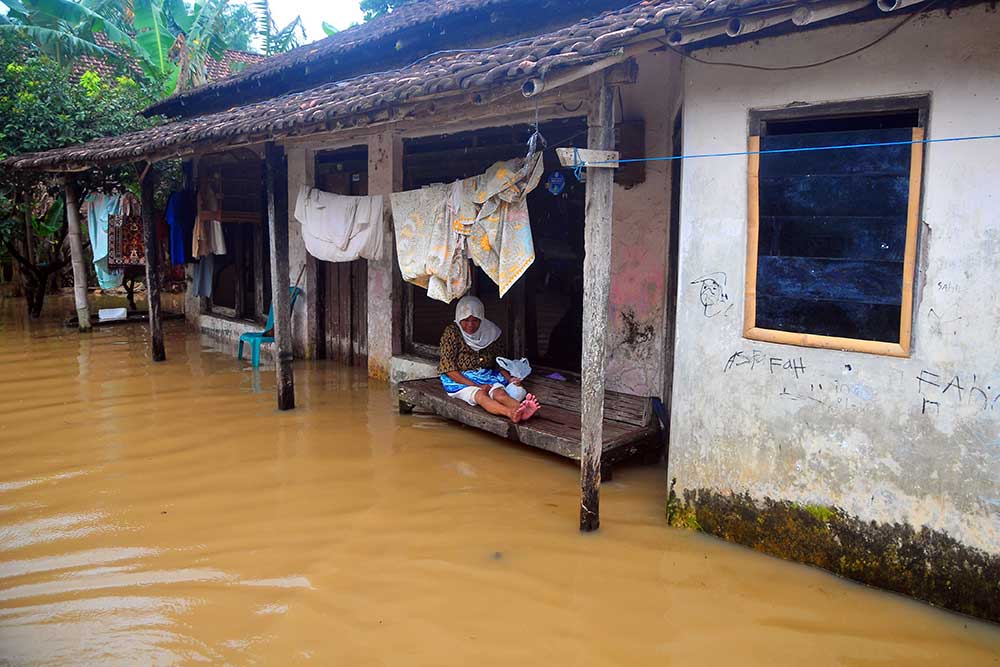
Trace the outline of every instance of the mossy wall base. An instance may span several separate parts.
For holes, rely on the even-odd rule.
[[[700,530],[774,556],[818,566],[853,580],[900,593],[955,611],[1000,623],[1000,557],[963,544],[941,532],[897,523],[866,522],[835,507],[807,506],[769,498],[755,499],[748,494],[724,494],[714,490],[684,490],[682,503],[671,488],[667,511],[670,525]]]

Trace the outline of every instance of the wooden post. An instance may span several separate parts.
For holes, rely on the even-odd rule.
[[[599,497],[600,493],[607,326],[608,322],[611,256],[613,184],[614,169],[605,166],[587,167],[585,226],[583,341],[581,366],[581,498],[580,531],[593,531],[599,528]],[[608,84],[605,71],[590,77],[591,107],[588,116],[588,149],[609,151],[614,149],[613,87]]]
[[[277,406],[279,410],[289,410],[295,407],[290,301],[289,244],[288,215],[288,190],[287,161],[283,147],[269,141],[265,149],[267,192],[268,220],[270,241],[270,257],[275,346],[277,352],[276,379]]]
[[[164,345],[160,301],[160,252],[154,215],[154,203],[155,171],[148,164],[140,181],[141,197],[141,215],[143,226],[144,252],[146,268],[146,283],[151,357],[154,362],[160,362],[166,359]]]
[[[92,328],[87,297],[87,271],[83,251],[80,222],[79,200],[77,187],[73,176],[68,175],[63,178],[68,231],[73,277],[75,306],[78,319],[78,328],[81,333],[90,332]]]

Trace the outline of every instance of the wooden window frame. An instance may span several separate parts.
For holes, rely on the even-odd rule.
[[[756,326],[757,282],[760,217],[759,183],[760,165],[760,141],[765,121],[770,120],[793,120],[799,118],[833,116],[846,110],[852,115],[866,115],[892,111],[918,110],[920,127],[913,128],[912,139],[917,142],[924,140],[929,97],[893,98],[863,103],[812,105],[791,110],[752,113],[748,149],[748,217],[743,337],[752,340],[805,347],[863,353],[904,358],[910,357],[912,342],[912,323],[924,151],[924,144],[912,143],[902,284],[902,300],[900,308],[900,337],[898,343],[775,330]]]

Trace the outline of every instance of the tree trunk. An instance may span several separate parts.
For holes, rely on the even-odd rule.
[[[32,319],[38,319],[41,315],[45,297],[48,280],[44,279],[33,281],[26,286],[26,293],[29,317]]]
[[[79,332],[89,332],[91,328],[90,314],[87,298],[87,274],[83,251],[81,234],[78,195],[76,184],[70,176],[64,181],[65,199],[65,208],[67,217],[69,242],[72,261],[73,279],[75,306],[78,318]]]

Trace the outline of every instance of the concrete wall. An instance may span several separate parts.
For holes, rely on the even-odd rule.
[[[926,152],[921,234],[911,358],[901,359],[756,342],[742,339],[747,213],[747,163],[744,157],[694,160],[684,164],[677,342],[669,476],[677,478],[677,491],[712,490],[835,508],[862,521],[931,529],[986,553],[1000,554],[1000,355],[996,351],[996,333],[1000,328],[1000,293],[995,282],[1000,244],[1000,140],[928,145]],[[918,18],[871,49],[829,65],[802,70],[770,72],[685,63],[684,146],[687,153],[742,151],[747,144],[749,108],[930,92],[930,138],[996,133],[1000,127],[1000,14],[981,6]],[[871,41],[901,19],[894,17],[868,24],[831,28],[697,53],[701,59],[775,66],[814,62]],[[708,274],[724,276],[730,306],[710,318],[699,301],[698,279]],[[757,358],[762,363],[732,363]]]
[[[615,187],[613,205],[612,278],[610,295],[607,382],[607,389],[643,396],[663,396],[664,356],[666,326],[665,305],[671,184],[671,166],[669,162],[651,162],[646,164],[646,180],[633,188]],[[643,119],[645,124],[645,155],[650,156],[667,156],[673,151],[673,124],[681,102],[681,58],[669,52],[657,52],[638,57],[639,75],[636,84],[621,87],[625,119]],[[616,103],[616,114],[622,113]]]

